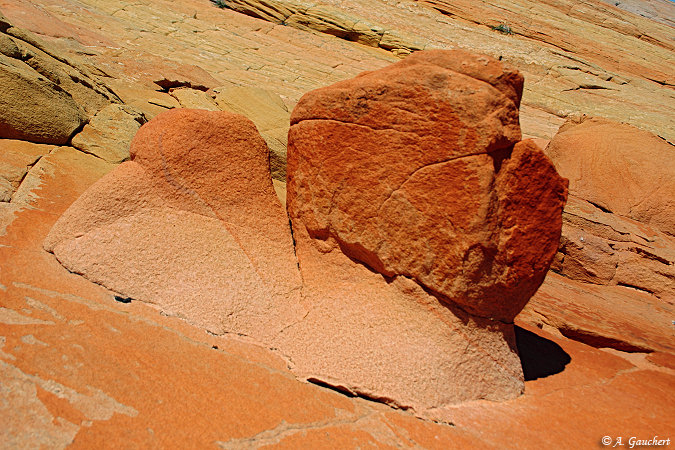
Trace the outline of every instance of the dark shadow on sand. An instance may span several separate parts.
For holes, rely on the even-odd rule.
[[[529,381],[542,378],[562,372],[571,360],[570,356],[559,345],[552,341],[539,336],[531,331],[515,326],[515,333],[517,346],[523,370],[525,381]]]

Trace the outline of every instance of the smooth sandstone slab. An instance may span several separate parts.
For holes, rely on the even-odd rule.
[[[654,226],[671,235],[675,235],[675,167],[672,163],[675,150],[673,145],[649,132],[601,118],[584,118],[577,122],[571,120],[564,124],[548,146],[546,152],[551,158],[559,172],[570,179],[570,189],[574,194],[610,212]]]
[[[675,303],[675,238],[660,231],[656,227],[605,211],[590,203],[571,194],[563,215],[563,226],[561,240],[553,270],[569,278],[595,284],[610,285],[623,285],[649,293],[670,304]]]
[[[675,308],[647,293],[621,286],[601,286],[568,279],[551,272],[542,286],[518,317],[518,322],[532,325],[552,327],[568,338],[576,340],[598,348],[611,348],[627,352],[639,352],[648,353],[656,351],[671,353],[675,350],[675,341],[672,336],[672,319]]]

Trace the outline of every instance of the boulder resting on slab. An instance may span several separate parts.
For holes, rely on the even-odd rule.
[[[524,380],[516,349],[512,320],[541,282],[557,248],[567,185],[538,147],[530,141],[519,142],[518,109],[523,77],[496,60],[463,52],[423,52],[383,70],[308,93],[292,113],[288,155],[288,206],[293,232],[273,190],[265,144],[250,120],[231,113],[176,109],[159,115],[141,128],[131,144],[131,159],[95,184],[59,219],[44,244],[66,268],[129,298],[151,302],[213,332],[242,334],[281,353],[297,377],[406,409],[424,417],[449,421],[447,406],[471,399],[505,400],[521,394]]]
[[[430,292],[476,316],[510,322],[541,284],[558,246],[561,226],[561,212],[567,195],[567,183],[556,172],[550,161],[532,141],[519,142],[518,107],[524,79],[519,73],[496,60],[459,51],[428,51],[414,54],[398,64],[305,94],[293,112],[289,136],[288,181],[288,206],[294,229],[304,227],[311,238],[319,240],[334,239],[345,254],[387,277],[405,276],[414,280]]]

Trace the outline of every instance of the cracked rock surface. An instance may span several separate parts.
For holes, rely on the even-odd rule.
[[[385,290],[380,275],[346,256],[335,242],[299,239],[296,249],[306,269],[299,309],[269,347],[239,334],[213,335],[175,308],[185,304],[159,295],[157,304],[145,303],[109,290],[65,269],[42,245],[57,219],[94,183],[117,166],[70,146],[1,139],[0,147],[0,265],[0,446],[63,448],[189,447],[212,448],[503,448],[594,447],[602,436],[671,436],[675,367],[673,331],[673,237],[650,224],[616,214],[571,192],[563,216],[563,236],[552,272],[515,320],[515,342],[524,373],[524,393],[508,401],[474,400],[425,414],[454,425],[419,419],[409,411],[393,409],[393,384],[374,387],[328,377],[364,367],[377,372],[393,362],[407,368],[400,379],[412,387],[419,382],[409,360],[389,361],[363,347],[340,365],[300,372],[316,362],[352,348],[360,338],[351,327],[326,327],[339,319],[356,325],[393,324],[396,332],[381,338],[367,330],[364,337],[389,350],[403,340],[414,344],[413,322],[425,330],[465,331],[467,339],[455,336],[408,346],[422,355],[417,360],[442,361],[443,355],[429,355],[428,345],[461,345],[458,360],[471,357],[464,373],[478,382],[456,396],[478,396],[486,379],[474,376],[476,366],[497,367],[480,353],[483,348],[516,364],[511,349],[479,323],[420,289],[413,279],[397,275]],[[109,104],[123,103],[151,118],[168,109],[181,107],[219,110],[213,94],[233,86],[260,88],[280,97],[289,112],[305,92],[387,66],[417,47],[470,49],[514,65],[526,79],[519,118],[522,133],[544,148],[565,120],[580,113],[630,124],[673,142],[673,3],[667,0],[446,1],[312,0],[310,15],[295,15],[296,28],[222,9],[207,0],[0,0],[0,59],[67,91],[88,121]],[[90,231],[80,239],[88,245],[124,246],[123,260],[144,242],[172,241],[184,249],[196,244],[198,258],[213,258],[215,244],[232,256],[224,265],[252,267],[231,240],[201,209],[156,208],[154,189],[148,209],[117,220],[107,231]],[[141,277],[187,259],[146,244],[142,248],[162,261],[132,275]],[[395,321],[395,312],[413,306],[421,313],[439,312],[436,321]],[[193,266],[203,278],[190,286],[221,286],[202,262]],[[280,346],[297,338],[295,352],[308,359],[281,357]],[[130,136],[121,136],[113,149],[124,157]],[[285,184],[273,179],[275,189],[285,205]],[[7,111],[23,108],[32,97],[20,97]],[[30,113],[47,117],[49,103]],[[631,197],[616,187],[615,200]],[[127,260],[124,277],[137,268]],[[431,392],[429,404],[445,400]],[[127,234],[133,241],[124,244],[117,236]],[[370,292],[375,301],[353,292]],[[187,312],[204,314],[199,305]]]
[[[28,187],[36,199],[19,213],[0,238],[0,369],[2,441],[19,447],[27,442],[55,446],[96,447],[134,443],[146,447],[189,445],[218,448],[361,446],[404,448],[503,448],[504,442],[521,442],[523,448],[540,449],[554,441],[578,447],[597,442],[598,436],[627,434],[644,435],[669,428],[675,363],[670,352],[628,354],[597,349],[522,323],[531,340],[518,342],[521,358],[540,362],[539,376],[525,380],[525,394],[503,403],[480,400],[453,407],[446,416],[454,426],[419,420],[406,412],[297,381],[278,354],[233,334],[217,336],[141,301],[116,302],[110,291],[64,269],[53,256],[43,250],[42,243],[54,224],[67,208],[112,167],[98,158],[74,150],[50,155],[53,170],[39,174],[41,182]],[[568,290],[558,296],[561,310],[566,310],[572,293]],[[596,310],[588,310],[588,320],[597,322]],[[553,360],[542,361],[543,352]],[[605,314],[617,313],[611,307]],[[562,369],[546,372],[559,365]]]
[[[81,131],[72,139],[72,146],[86,153],[92,154],[109,162],[118,164],[129,159],[129,149],[131,141],[142,124],[148,121],[143,115],[133,108],[126,105],[111,104],[99,111]]]
[[[546,157],[532,142],[515,145],[520,138],[518,111],[523,80],[518,72],[493,59],[460,51],[428,51],[413,54],[401,63],[305,94],[292,114],[289,148],[288,206],[296,232],[302,226],[313,239],[335,239],[346,254],[388,277],[401,275],[413,279],[445,300],[476,316],[511,322],[541,283],[558,245],[562,210],[566,196],[566,181],[559,177]]]

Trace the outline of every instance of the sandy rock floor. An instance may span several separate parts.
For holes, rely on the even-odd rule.
[[[46,234],[69,205],[115,165],[68,147],[53,147],[30,168],[14,200],[0,205],[0,337],[0,448],[48,447],[117,448],[126,446],[172,448],[256,448],[270,446],[285,448],[601,448],[603,437],[629,439],[675,438],[675,358],[670,352],[630,353],[592,347],[564,337],[531,315],[517,318],[519,347],[527,381],[524,396],[504,403],[477,401],[455,407],[451,425],[419,420],[409,413],[296,380],[273,349],[263,348],[234,336],[214,336],[147,303],[117,301],[109,291],[65,270],[42,246]],[[214,7],[206,0],[129,2],[89,0],[0,0],[0,10],[16,25],[33,32],[69,60],[85,66],[122,99],[150,117],[181,103],[159,84],[213,88],[234,85],[263,87],[281,96],[290,110],[304,92],[399,60],[390,52],[270,23]],[[524,134],[548,141],[569,113],[600,114],[650,130],[672,142],[675,99],[666,79],[672,80],[672,38],[642,54],[634,36],[610,29],[611,48],[637,48],[625,57],[576,54],[523,35],[501,36],[483,24],[434,12],[415,3],[379,1],[370,8],[349,1],[347,10],[408,33],[423,33],[438,46],[462,44],[515,62],[526,75],[526,90],[520,116]],[[556,298],[551,304],[563,308],[572,289],[560,287],[562,278],[552,274],[540,292]],[[627,15],[622,18],[660,39],[669,28]],[[627,82],[607,89],[587,88],[607,76]],[[575,18],[576,35],[598,25],[594,20]],[[642,66],[663,75],[661,84],[641,76]],[[672,348],[673,334],[663,339]],[[476,12],[464,4],[467,16]]]

